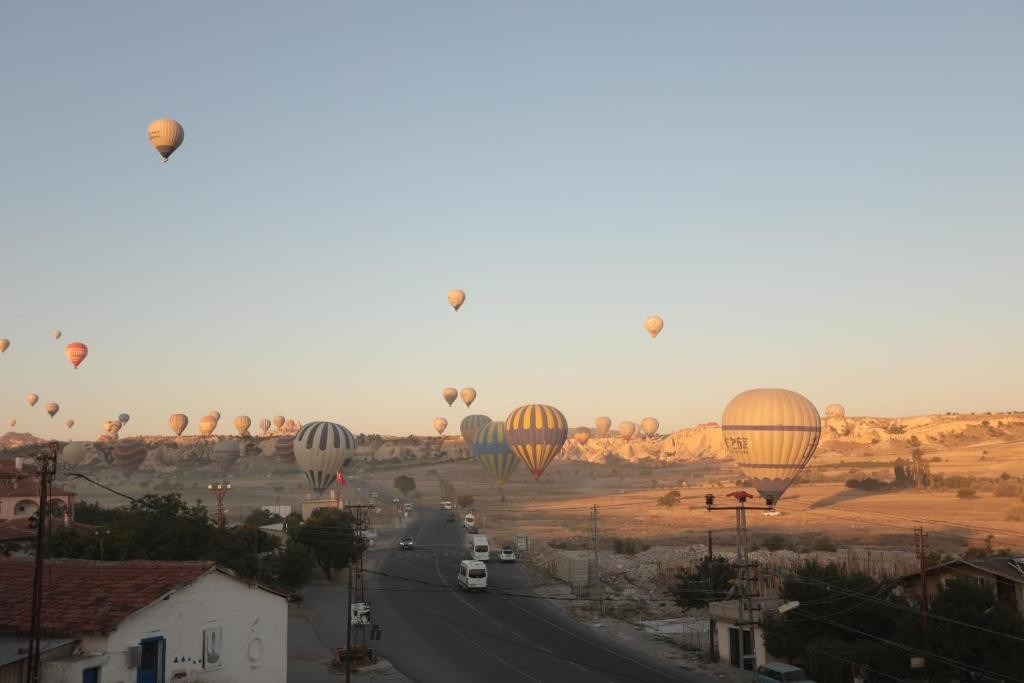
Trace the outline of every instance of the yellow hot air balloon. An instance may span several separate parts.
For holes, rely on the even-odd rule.
[[[88,443],[80,441],[73,441],[66,444],[61,451],[61,459],[69,465],[76,466],[83,464],[88,456]]]
[[[465,300],[466,296],[464,291],[460,289],[453,289],[448,292],[447,297],[450,304],[457,312],[461,306],[462,306]]]
[[[61,330],[57,329],[53,330],[52,335],[53,339],[57,340],[61,338],[62,334]]]
[[[612,422],[609,417],[601,416],[596,419],[595,422],[597,436],[602,437],[606,436],[610,430]]]
[[[199,432],[202,437],[210,437],[218,425],[218,421],[211,413],[200,418],[199,425]]]
[[[251,419],[249,416],[241,415],[234,418],[234,425],[239,434],[243,436],[248,434],[248,430],[251,425]]]
[[[657,433],[660,426],[658,420],[652,417],[646,417],[641,421],[640,426],[641,432],[646,436],[653,436]]]
[[[284,416],[280,415],[277,415],[272,418],[272,422],[275,427],[279,429],[285,424],[286,420]]]
[[[434,429],[438,432],[439,435],[443,435],[443,431],[444,432],[447,426],[448,422],[444,417],[438,417],[434,419],[433,424]]]
[[[8,349],[10,345],[10,341],[5,338],[0,338],[0,353],[4,352]]]
[[[476,390],[470,387],[467,387],[462,389],[460,393],[460,397],[467,407],[471,406],[475,399],[477,395]]]
[[[531,404],[514,409],[507,417],[505,423],[505,438],[513,452],[519,457],[535,476],[539,478],[545,469],[563,448],[568,430],[566,418],[559,410],[549,405]]]
[[[618,430],[619,434],[624,440],[629,441],[635,434],[637,427],[635,423],[629,421],[625,421],[619,424]]]
[[[745,475],[764,498],[774,505],[812,457],[820,438],[821,424],[817,408],[799,393],[782,389],[752,389],[735,396],[725,408],[721,426],[727,448]]]
[[[505,424],[501,421],[489,423],[478,429],[473,438],[471,446],[471,453],[491,476],[497,486],[502,487],[518,466],[519,458],[509,447],[505,437]]]
[[[445,401],[446,401],[450,407],[459,395],[458,390],[452,387],[448,387],[442,390],[442,395]]]
[[[845,418],[845,410],[843,406],[839,404],[831,404],[826,407],[826,418],[835,419]]]
[[[148,127],[148,135],[150,143],[161,155],[165,163],[173,152],[180,146],[184,138],[184,132],[182,127],[177,121],[167,118],[160,118],[151,122]]]
[[[651,336],[653,338],[657,337],[663,328],[664,324],[662,318],[655,315],[647,318],[644,322],[644,327]]]
[[[169,424],[172,431],[179,437],[187,427],[189,421],[187,416],[185,414],[178,413],[170,415],[169,419]]]
[[[584,427],[580,427],[575,430],[573,437],[577,444],[581,446],[585,445],[589,441],[590,437],[590,430]]]
[[[465,417],[460,423],[460,432],[466,444],[471,445],[476,432],[483,426],[493,421],[486,415],[475,414]]]
[[[46,404],[45,409],[47,413],[52,419],[55,415],[59,410],[59,405],[53,402]]]
[[[27,394],[25,398],[28,405],[33,406],[38,402],[39,398],[38,394],[31,393]]]

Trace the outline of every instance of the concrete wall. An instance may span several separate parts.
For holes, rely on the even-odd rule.
[[[129,665],[127,654],[129,647],[138,646],[143,639],[161,636],[165,639],[165,682],[170,683],[281,683],[287,679],[287,603],[284,598],[213,571],[194,584],[131,616],[108,636],[84,636],[81,641],[81,654],[73,660],[54,662],[43,673],[47,683],[80,683],[83,669],[95,666],[102,660],[101,679],[104,683],[135,683],[137,670]],[[217,668],[203,669],[204,628],[220,625],[222,634],[221,663]]]

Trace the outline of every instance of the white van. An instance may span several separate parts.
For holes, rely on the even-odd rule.
[[[490,551],[487,537],[484,535],[474,535],[470,537],[468,552],[471,559],[486,562],[490,560]]]
[[[464,517],[464,527],[475,526],[475,517],[473,513],[469,511]]]
[[[451,510],[453,509],[453,505],[451,501],[441,501],[440,504],[440,508],[443,510]]]
[[[464,590],[486,590],[487,586],[487,570],[486,566],[483,562],[476,560],[462,560],[459,569],[457,576],[457,581],[460,588]]]

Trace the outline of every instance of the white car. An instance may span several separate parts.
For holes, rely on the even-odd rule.
[[[516,555],[514,550],[512,546],[504,546],[501,550],[499,554],[499,562],[516,562]]]

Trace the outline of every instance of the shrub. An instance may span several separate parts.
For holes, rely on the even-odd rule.
[[[766,537],[761,544],[764,548],[770,551],[777,551],[786,548],[788,544],[786,538],[779,534],[773,534]]]
[[[836,543],[830,538],[826,536],[821,536],[815,540],[811,548],[816,551],[824,551],[835,552],[837,549]]]
[[[1017,497],[1021,495],[1021,485],[1015,482],[1007,480],[1003,480],[996,485],[993,492],[996,497]]]
[[[638,539],[629,537],[626,538],[616,537],[612,539],[614,552],[627,555],[634,555],[649,548],[649,546]]]
[[[678,490],[672,490],[657,499],[657,504],[660,506],[673,507],[679,502],[682,497]]]
[[[963,499],[973,499],[977,497],[977,491],[972,488],[960,488],[957,492],[957,497]]]
[[[1024,503],[1016,503],[1007,507],[1004,511],[1004,520],[1014,522],[1024,522]]]

